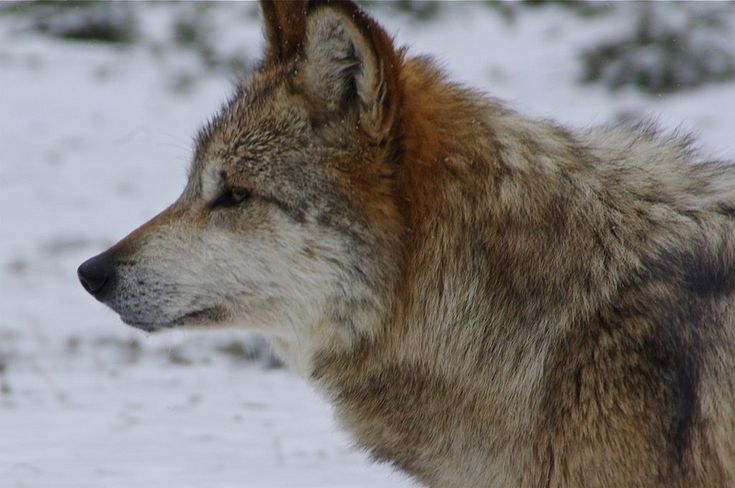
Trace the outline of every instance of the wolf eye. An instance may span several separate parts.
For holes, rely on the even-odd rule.
[[[236,206],[246,200],[250,196],[250,192],[243,188],[230,188],[232,189],[227,189],[210,205],[214,208],[219,207],[231,207]]]

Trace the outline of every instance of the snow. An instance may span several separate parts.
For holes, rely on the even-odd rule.
[[[19,28],[15,18],[0,18],[0,336],[0,485],[11,487],[155,487],[408,487],[414,484],[388,466],[372,463],[335,424],[331,409],[311,387],[291,373],[245,357],[235,346],[252,340],[245,331],[177,331],[151,336],[124,327],[113,313],[90,298],[76,281],[77,264],[107,247],[175,199],[185,180],[193,133],[231,92],[227,75],[200,75],[186,90],[172,90],[171,71],[198,69],[186,55],[162,55],[141,46],[128,48],[52,40]],[[505,99],[520,111],[581,127],[632,114],[655,117],[665,128],[681,127],[698,133],[704,152],[722,157],[735,156],[735,84],[714,85],[665,97],[647,97],[629,90],[611,94],[603,88],[579,84],[577,54],[593,37],[627,27],[625,15],[590,20],[576,17],[564,9],[542,8],[518,17],[511,24],[482,6],[462,4],[428,23],[417,23],[384,8],[374,12],[402,44],[411,45],[411,54],[434,54],[452,78]],[[257,16],[219,16],[218,43],[237,38],[225,49],[256,60],[262,47]],[[145,21],[151,33],[172,19],[161,7]]]

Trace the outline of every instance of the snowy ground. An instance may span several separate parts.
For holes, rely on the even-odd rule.
[[[286,371],[249,358],[241,347],[250,340],[246,334],[176,332],[152,336],[125,328],[114,314],[92,300],[76,282],[75,268],[84,259],[99,252],[172,201],[183,186],[193,132],[230,92],[230,83],[222,76],[201,77],[185,89],[174,90],[168,73],[188,60],[158,57],[145,48],[121,48],[51,40],[18,28],[13,18],[0,18],[0,485],[11,487],[328,487],[405,487],[414,485],[388,467],[371,463],[334,424],[329,407],[306,384]],[[663,98],[646,98],[630,91],[611,95],[602,88],[577,85],[576,51],[594,34],[613,32],[626,21],[625,16],[586,23],[562,10],[544,9],[520,17],[510,26],[485,8],[463,5],[427,24],[416,23],[382,9],[376,14],[412,53],[434,53],[454,78],[508,100],[521,111],[581,126],[632,114],[654,116],[666,127],[682,126],[698,133],[707,154],[735,157],[735,84],[720,85]],[[258,18],[244,17],[217,29],[218,38],[238,38],[248,59],[256,59],[261,47]],[[150,15],[152,26],[167,15],[163,7]]]

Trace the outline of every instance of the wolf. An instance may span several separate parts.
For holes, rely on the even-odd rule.
[[[197,137],[188,182],[178,200],[109,249],[82,264],[77,271],[83,287],[132,326],[151,332],[176,327],[242,327],[262,332],[286,362],[334,403],[339,421],[378,460],[389,462],[431,487],[643,487],[735,486],[735,168],[700,156],[690,138],[661,133],[651,125],[600,127],[574,132],[554,122],[524,117],[501,102],[448,80],[429,58],[408,56],[372,18],[350,1],[261,1],[267,50],[261,64]]]

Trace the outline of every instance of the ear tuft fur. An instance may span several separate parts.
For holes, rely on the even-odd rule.
[[[304,43],[304,81],[307,91],[326,112],[332,113],[355,107],[359,110],[361,128],[375,139],[380,140],[391,130],[398,97],[398,71],[401,57],[395,50],[391,39],[377,23],[351,2],[337,1],[322,1],[309,3],[306,21],[306,37]]]
[[[267,66],[282,65],[298,59],[296,83],[319,112],[319,116],[329,116],[349,110],[358,110],[361,128],[377,142],[383,141],[393,128],[400,94],[398,87],[398,73],[402,55],[396,52],[391,39],[380,26],[354,3],[347,0],[261,0],[267,44],[265,61]]]

